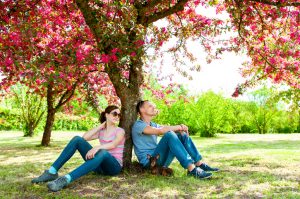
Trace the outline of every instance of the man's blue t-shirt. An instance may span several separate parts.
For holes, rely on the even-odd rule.
[[[132,137],[134,145],[134,150],[139,162],[144,166],[146,166],[149,161],[147,158],[147,154],[148,154],[152,155],[157,146],[157,135],[148,135],[143,133],[144,129],[149,125],[145,122],[139,119],[134,124],[132,128]],[[150,122],[150,126],[158,128],[160,126],[154,122]]]

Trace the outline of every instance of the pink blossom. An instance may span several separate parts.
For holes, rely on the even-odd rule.
[[[42,82],[40,79],[37,79],[36,82],[39,86]]]
[[[13,63],[12,59],[9,57],[8,56],[5,60],[5,65],[7,66],[11,66]]]
[[[112,56],[111,54],[111,58],[112,62],[117,62],[118,61],[118,57],[117,56],[113,54]]]
[[[115,54],[119,52],[121,52],[121,50],[117,48],[113,48],[115,49],[112,49],[112,53]]]
[[[131,57],[135,57],[136,56],[136,52],[131,52],[130,55]]]
[[[142,40],[137,40],[135,43],[136,46],[139,47],[144,45],[144,41]]]
[[[103,63],[107,63],[111,60],[110,59],[109,55],[103,54],[101,56],[101,60]]]
[[[78,61],[82,61],[84,58],[84,56],[81,49],[78,49],[76,52],[76,58]]]

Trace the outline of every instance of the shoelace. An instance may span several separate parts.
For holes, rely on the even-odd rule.
[[[57,178],[59,179],[55,180],[56,184],[62,185],[64,183],[68,181],[64,178],[66,177],[60,177],[62,178]]]
[[[196,174],[195,172],[196,176],[199,176],[200,178],[202,171],[203,173],[203,170],[199,168],[196,168]]]

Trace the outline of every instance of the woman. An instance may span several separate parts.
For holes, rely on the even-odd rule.
[[[76,136],[72,139],[64,149],[61,154],[48,170],[47,170],[40,176],[32,180],[32,183],[46,182],[51,181],[47,185],[50,191],[58,191],[60,190],[71,182],[85,175],[91,171],[106,175],[115,175],[119,174],[122,168],[122,162],[125,139],[125,131],[121,128],[117,127],[120,117],[120,109],[116,106],[108,106],[101,114],[100,122],[103,124],[85,133],[82,137]],[[72,156],[78,150],[85,161],[83,164],[65,176],[58,177],[58,171]],[[99,138],[100,145],[92,147],[87,141]]]

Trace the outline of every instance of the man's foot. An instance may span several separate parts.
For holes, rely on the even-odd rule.
[[[219,168],[213,168],[204,163],[203,163],[199,166],[198,167],[205,171],[215,171],[216,172],[220,170]]]
[[[50,172],[47,170],[45,170],[43,174],[40,176],[36,178],[32,179],[31,183],[32,182],[33,183],[37,183],[46,182],[54,180],[58,178],[58,174],[57,173],[55,174],[48,173]]]
[[[193,177],[203,179],[210,178],[212,177],[212,173],[208,173],[198,167],[195,167],[192,171],[188,171],[188,175],[195,176]]]
[[[60,190],[68,184],[68,181],[66,177],[65,176],[61,176],[63,177],[60,177],[55,180],[48,183],[47,186],[49,190],[55,192]]]

